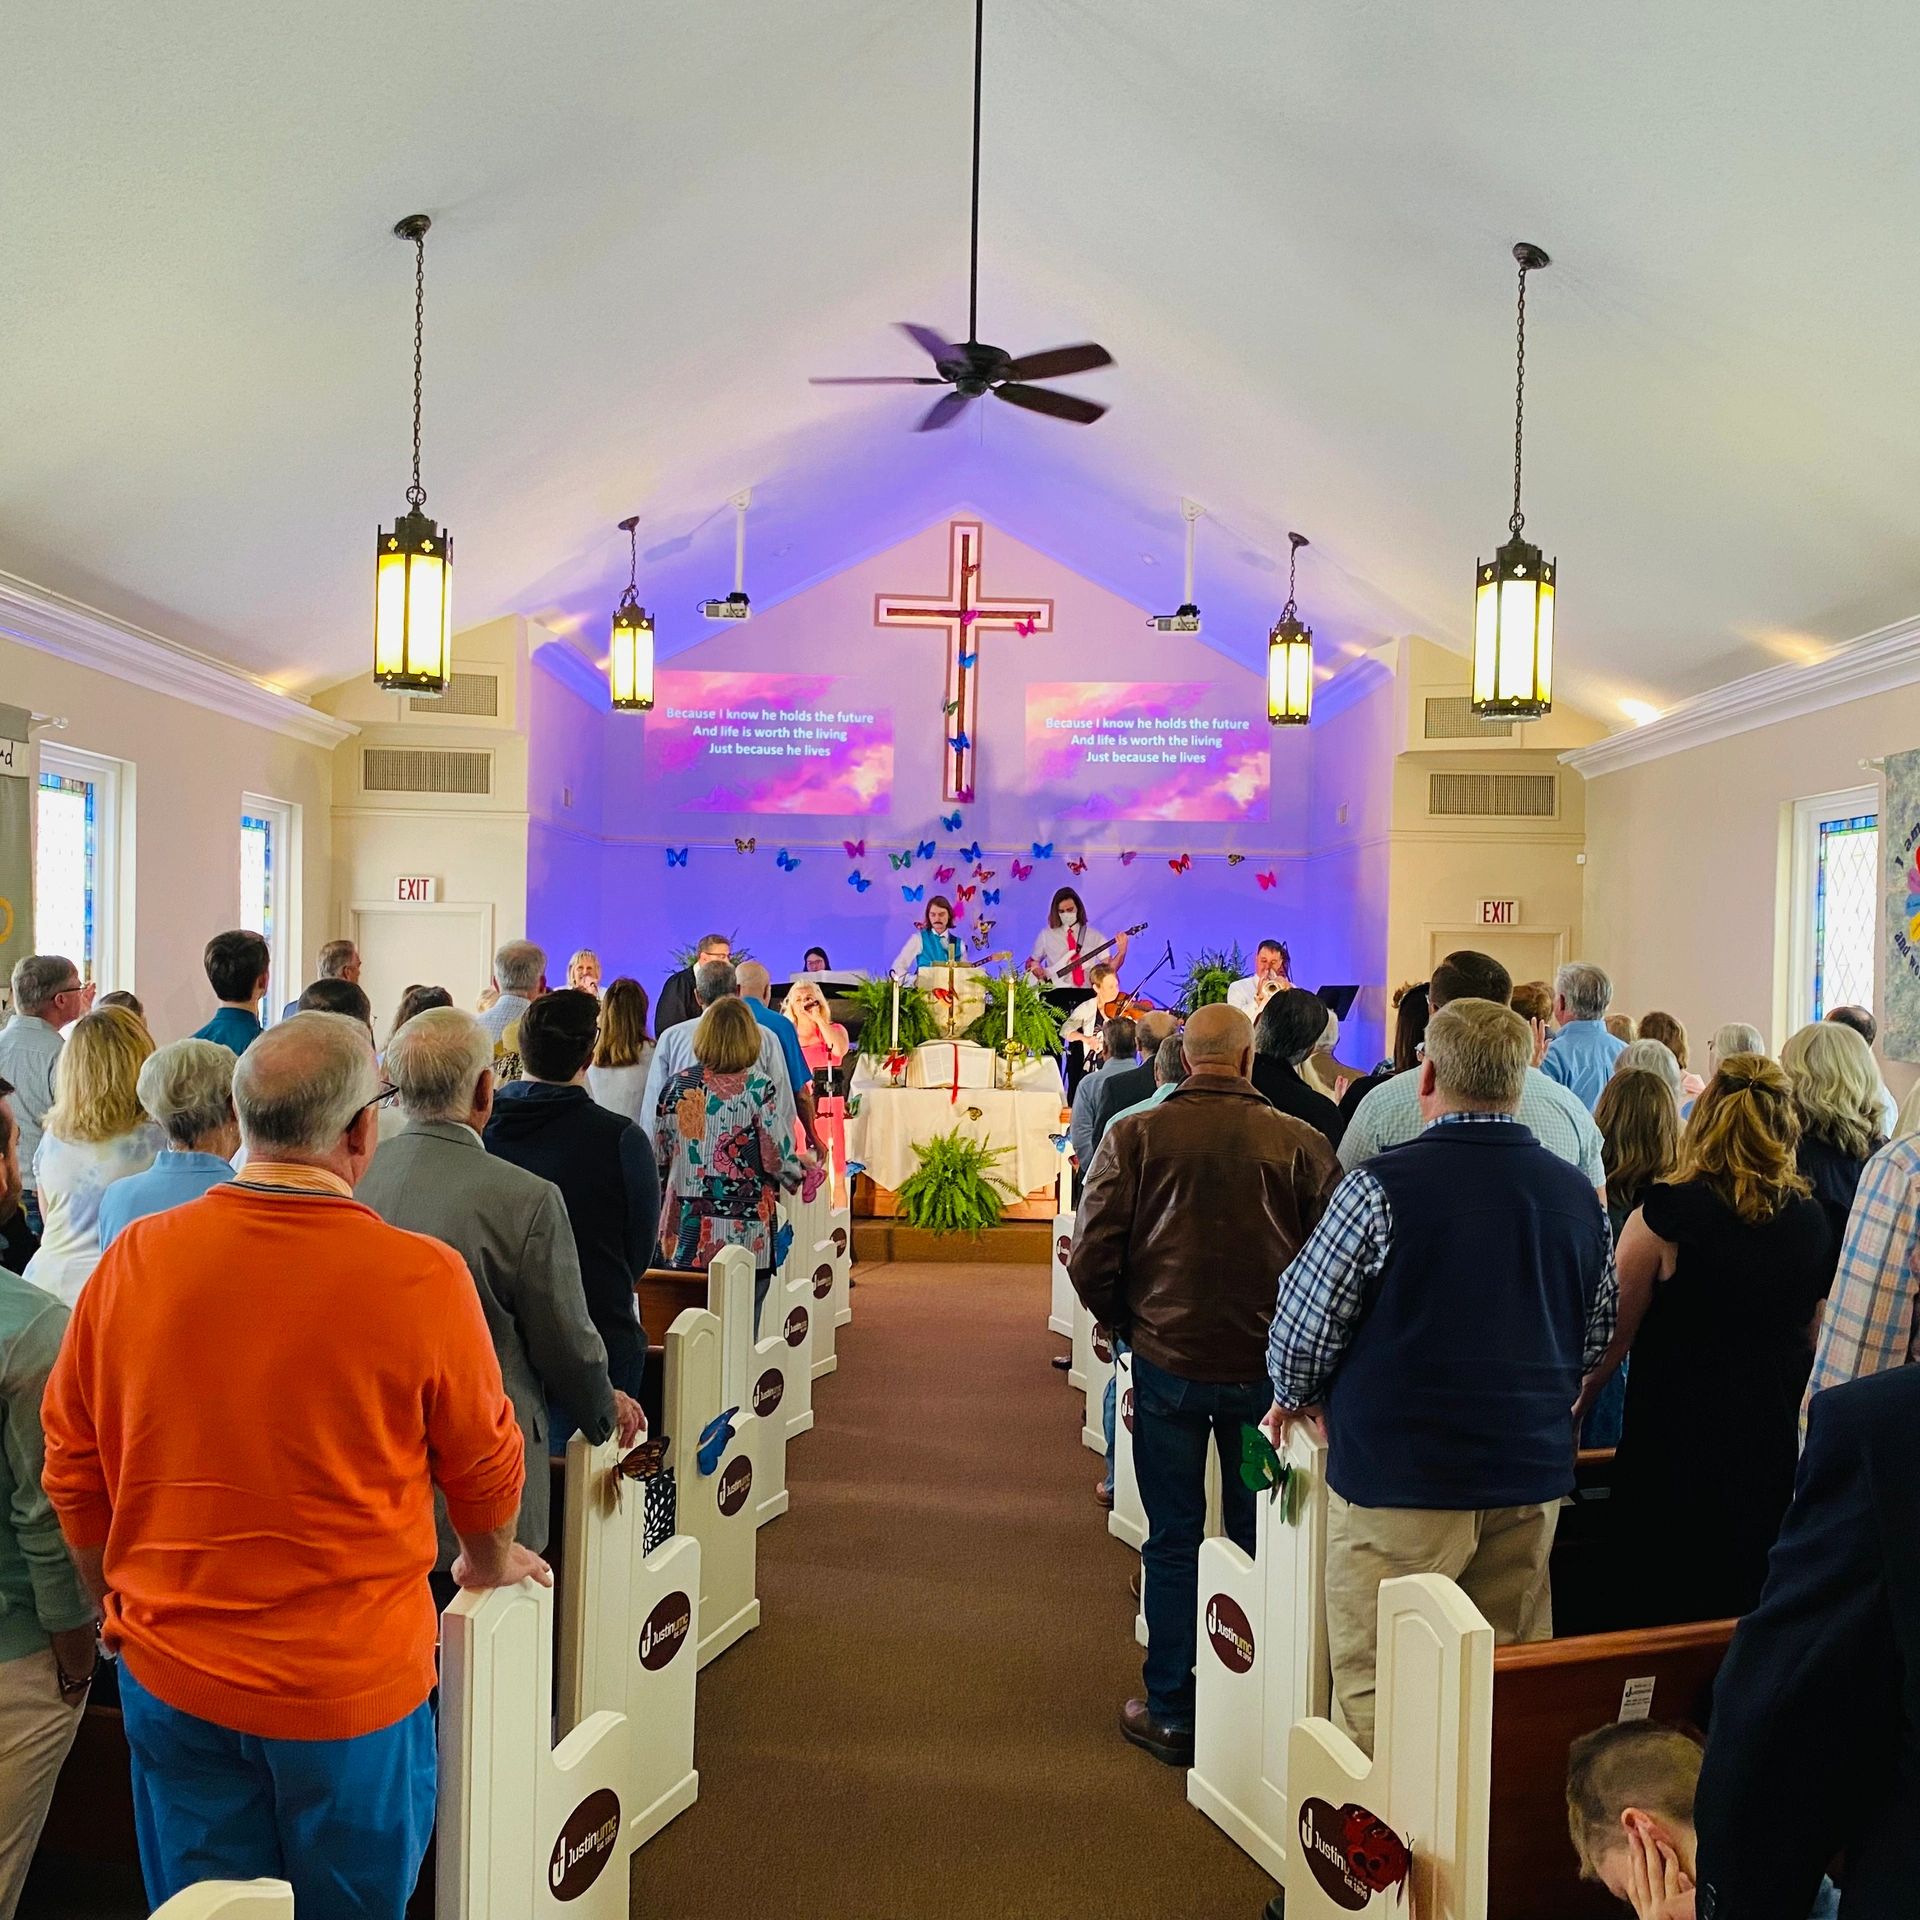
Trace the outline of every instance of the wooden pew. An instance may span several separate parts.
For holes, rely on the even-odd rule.
[[[1300,1844],[1289,1851],[1283,1877],[1289,1920],[1335,1920],[1362,1904],[1338,1859],[1346,1810],[1360,1808],[1412,1842],[1411,1910],[1427,1920],[1568,1920],[1619,1912],[1602,1890],[1581,1883],[1566,1830],[1564,1784],[1568,1746],[1577,1735],[1626,1716],[1699,1724],[1735,1624],[1728,1621],[1494,1648],[1492,1630],[1455,1584],[1433,1574],[1384,1582],[1380,1590],[1377,1742],[1371,1762],[1329,1719],[1308,1717],[1291,1730],[1288,1765]]]
[[[1069,1385],[1083,1392],[1084,1406],[1081,1434],[1084,1445],[1104,1458],[1106,1451],[1104,1408],[1107,1384],[1115,1378],[1115,1353],[1106,1329],[1097,1325],[1087,1307],[1075,1295],[1071,1300]]]

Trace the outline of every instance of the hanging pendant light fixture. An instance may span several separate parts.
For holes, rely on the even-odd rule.
[[[1550,712],[1557,563],[1522,537],[1524,518],[1521,506],[1526,276],[1549,265],[1549,257],[1540,247],[1522,241],[1512,249],[1519,266],[1514,457],[1514,503],[1509,523],[1510,539],[1497,550],[1493,560],[1477,562],[1471,706],[1476,715],[1530,720]]]
[[[1297,618],[1295,579],[1298,552],[1311,543],[1306,536],[1290,531],[1289,594],[1280,618],[1270,633],[1267,671],[1269,723],[1276,725],[1304,725],[1310,721],[1313,686],[1312,630]]]
[[[655,652],[653,619],[639,603],[637,588],[637,515],[618,523],[630,536],[630,578],[612,618],[609,675],[611,705],[618,711],[648,711],[654,706]]]
[[[451,537],[424,512],[426,497],[420,478],[424,273],[424,241],[431,220],[418,213],[397,223],[395,235],[415,245],[416,279],[412,482],[407,491],[408,511],[377,536],[374,678],[381,688],[429,696],[444,694],[450,674],[451,604]]]

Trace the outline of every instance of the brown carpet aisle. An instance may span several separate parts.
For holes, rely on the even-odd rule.
[[[862,1268],[838,1373],[816,1384],[816,1428],[789,1452],[792,1510],[759,1535],[762,1625],[701,1674],[697,1724],[700,1800],[638,1855],[633,1874],[635,1920],[1079,1920],[1258,1920],[1273,1883],[1184,1799],[1184,1776],[1121,1742],[1115,1716],[1139,1677],[1126,1581],[1136,1556],[1107,1534],[1091,1494],[1100,1463],[1078,1440],[1080,1398],[1047,1362],[1062,1343],[1045,1331],[1047,1269],[1036,1266],[903,1264]]]

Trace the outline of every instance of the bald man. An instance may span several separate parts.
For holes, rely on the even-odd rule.
[[[736,970],[739,993],[759,1027],[775,1036],[784,1061],[798,1119],[809,1145],[819,1152],[821,1144],[815,1121],[815,1107],[812,1079],[792,1020],[770,1008],[771,977],[767,968],[756,960],[741,961]]]
[[[1252,1083],[1253,1025],[1244,1012],[1223,1004],[1198,1009],[1183,1032],[1187,1079],[1155,1108],[1114,1121],[1086,1173],[1069,1266],[1072,1283],[1094,1317],[1130,1343],[1134,1378],[1133,1454],[1149,1531],[1142,1557],[1149,1644],[1144,1669],[1145,1699],[1129,1699],[1120,1717],[1123,1735],[1169,1765],[1189,1765],[1193,1754],[1194,1656],[1198,1553],[1205,1526],[1205,1465],[1210,1437],[1221,1453],[1224,1518],[1229,1536],[1251,1554],[1255,1535],[1254,1497],[1235,1472],[1242,1425],[1259,1421],[1271,1404],[1265,1353],[1279,1277],[1317,1223],[1340,1171],[1325,1136],[1271,1107]]]

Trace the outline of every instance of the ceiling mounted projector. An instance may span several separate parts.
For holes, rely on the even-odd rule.
[[[700,610],[706,619],[716,621],[744,621],[750,617],[751,603],[744,586],[746,514],[751,498],[751,489],[743,489],[729,498],[736,512],[735,579],[733,591],[723,598],[711,598],[700,603]]]
[[[1194,566],[1195,524],[1206,510],[1193,500],[1182,498],[1181,510],[1186,526],[1183,603],[1172,613],[1150,616],[1148,623],[1153,630],[1163,633],[1198,634],[1201,630],[1201,611],[1194,599]]]
[[[723,599],[710,599],[701,603],[701,610],[705,618],[712,620],[744,620],[750,617],[750,599],[743,591],[735,591]]]

